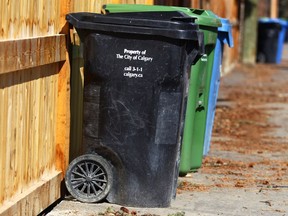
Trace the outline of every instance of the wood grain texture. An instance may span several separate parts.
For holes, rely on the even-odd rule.
[[[67,165],[69,156],[70,92],[69,84],[70,76],[70,70],[66,46],[66,34],[65,29],[67,25],[65,17],[70,11],[71,0],[51,0],[48,5],[44,0],[31,1],[27,0],[11,0],[7,1],[1,0],[0,5],[1,18],[0,23],[0,131],[0,215],[36,215],[60,197],[60,188]],[[61,159],[56,153],[61,149]],[[64,138],[59,139],[61,132]]]
[[[65,54],[67,59],[65,63],[60,68],[58,76],[57,93],[56,95],[58,100],[56,108],[57,119],[55,120],[56,124],[56,145],[55,147],[56,153],[55,157],[56,169],[62,171],[63,177],[64,177],[65,172],[69,163],[69,155],[70,133],[70,64],[68,56],[68,53]]]
[[[1,182],[0,203],[17,193],[21,193],[27,185],[36,180],[45,172],[55,170],[56,140],[56,130],[58,99],[58,79],[59,63],[55,64],[50,64],[39,67],[28,69],[0,75],[0,102],[1,106],[0,129],[0,133],[1,149],[0,153],[1,163],[0,176]]]
[[[28,216],[33,216],[37,215],[56,200],[60,198],[60,183],[62,178],[61,176],[61,172],[53,172],[48,175],[44,175],[27,188],[22,193],[17,195],[13,197],[7,202],[0,206],[0,216],[21,216],[19,215]]]
[[[58,34],[62,27],[63,20],[60,19],[61,7],[62,4],[66,5],[66,1],[56,0],[50,0],[48,4],[47,1],[41,0],[34,1],[30,0],[12,0],[6,1],[2,0],[0,3],[0,10],[1,14],[0,25],[0,39],[11,39],[44,36]]]
[[[65,35],[57,35],[44,37],[16,40],[0,41],[0,74],[31,68],[66,60],[66,42]]]

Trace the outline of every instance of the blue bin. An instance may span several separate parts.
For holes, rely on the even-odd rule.
[[[287,26],[287,22],[285,20],[276,18],[260,18],[258,21],[258,30],[257,53],[257,60],[258,62],[267,63],[271,63],[280,64],[282,59],[282,55],[285,38]]]
[[[222,64],[223,50],[224,44],[228,44],[229,47],[233,47],[232,27],[228,19],[220,18],[222,25],[222,26],[218,28],[218,35],[215,50],[213,68],[211,79],[209,94],[209,100],[206,125],[204,145],[203,151],[203,155],[207,155],[209,151],[210,147],[210,143],[212,135],[212,131],[213,127],[215,112],[217,100],[220,81],[220,77]]]
[[[285,38],[284,43],[287,43],[288,41],[288,22],[286,19],[286,27]]]
[[[286,27],[285,36],[284,43],[287,43],[288,41],[288,20],[286,20]]]

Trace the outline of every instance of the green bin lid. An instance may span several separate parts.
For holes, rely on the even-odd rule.
[[[209,10],[196,9],[192,9],[184,7],[168,6],[152,5],[130,4],[105,4],[107,5],[103,5],[103,8],[104,12],[109,13],[110,9],[111,11],[124,12],[128,12],[128,11],[132,12],[159,11],[178,11],[183,12],[188,15],[192,17],[196,17],[198,19],[194,22],[196,23],[203,26],[214,27],[218,28],[222,25],[220,20],[219,17]]]

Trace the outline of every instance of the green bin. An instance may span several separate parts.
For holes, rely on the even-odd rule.
[[[200,168],[202,163],[206,124],[209,98],[210,81],[213,69],[214,55],[215,47],[217,40],[218,29],[221,25],[221,20],[212,11],[199,9],[192,9],[183,7],[148,5],[108,4],[103,6],[104,13],[142,12],[149,11],[178,11],[183,12],[192,17],[198,18],[195,22],[199,25],[200,30],[204,33],[204,37],[205,53],[202,57],[192,68],[190,75],[190,80],[185,119],[181,151],[180,166],[179,170],[181,177],[191,171],[195,171]]]

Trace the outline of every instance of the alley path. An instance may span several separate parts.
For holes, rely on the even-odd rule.
[[[252,66],[238,66],[229,74],[221,79],[221,84],[216,113],[211,150],[208,156],[204,160],[203,167],[197,172],[183,180],[188,182],[186,188],[190,186],[190,191],[194,191],[191,202],[194,198],[195,211],[201,215],[207,213],[215,215],[288,215],[288,75],[287,44],[281,65],[260,64]],[[199,189],[198,194],[193,187],[194,183],[194,188]]]
[[[204,158],[202,167],[198,172],[189,174],[185,177],[179,179],[179,186],[176,199],[170,208],[160,209],[140,209],[127,207],[130,211],[135,210],[138,215],[150,214],[165,215],[185,212],[185,216],[196,215],[267,215],[288,216],[288,60],[284,59],[282,65],[270,65],[238,66],[229,74],[222,78],[217,107],[211,149],[208,156]],[[50,212],[48,216],[65,215],[97,215],[101,212],[105,212],[111,206],[117,211],[121,206],[106,204],[85,204],[67,199],[63,201]]]

